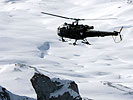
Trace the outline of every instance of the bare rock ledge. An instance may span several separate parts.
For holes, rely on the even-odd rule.
[[[33,77],[31,79],[32,86],[33,86],[37,95],[37,100],[82,100],[81,96],[80,96],[77,84],[73,81],[67,80],[62,80],[58,78],[54,78],[50,79],[49,77],[39,73],[35,73]]]

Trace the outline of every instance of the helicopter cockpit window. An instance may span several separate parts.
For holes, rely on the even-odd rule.
[[[65,23],[59,27],[61,28],[59,29],[67,29],[67,26],[69,25],[65,25]]]

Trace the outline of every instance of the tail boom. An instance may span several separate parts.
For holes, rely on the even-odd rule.
[[[111,36],[118,36],[119,32],[116,31],[112,32],[100,31],[96,31],[90,30],[86,32],[86,37],[98,37]]]

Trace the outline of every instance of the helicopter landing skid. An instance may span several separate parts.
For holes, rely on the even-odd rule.
[[[88,39],[83,39],[82,43],[89,45],[92,45],[86,40]],[[73,44],[74,46],[78,44],[76,44],[77,40],[76,39],[75,42]]]
[[[76,39],[75,42],[72,44],[75,46],[77,41]]]
[[[70,45],[74,45],[74,46],[78,44],[76,43],[77,41],[76,39],[74,43],[69,43]]]
[[[85,39],[81,42],[88,45],[92,45],[86,40],[88,39]]]
[[[66,42],[68,42],[62,37],[63,38],[59,39],[59,41]]]

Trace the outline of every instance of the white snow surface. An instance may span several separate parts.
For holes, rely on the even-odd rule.
[[[80,93],[82,97],[86,97],[95,100],[132,100],[133,98],[133,50],[132,52],[133,46],[133,2],[132,0],[0,0],[0,85],[7,88],[10,91],[18,95],[27,96],[31,97],[36,98],[35,92],[31,84],[30,79],[36,71],[40,72],[51,77],[58,77],[63,79],[67,79],[75,81],[78,85]],[[71,45],[67,42],[64,43],[58,40],[57,31],[57,27],[65,22],[72,22],[69,20],[63,19],[41,14],[42,11],[64,16],[78,18],[116,18],[115,20],[111,20],[81,21],[80,23],[86,24],[94,26],[96,30],[113,31],[118,31],[123,25],[124,28],[121,34],[123,35],[123,41],[119,43],[115,44],[112,39],[112,37],[104,37],[88,38],[88,41],[93,45],[86,45],[81,43],[81,41],[78,41],[78,45],[75,46]],[[71,43],[75,41],[72,39]]]

